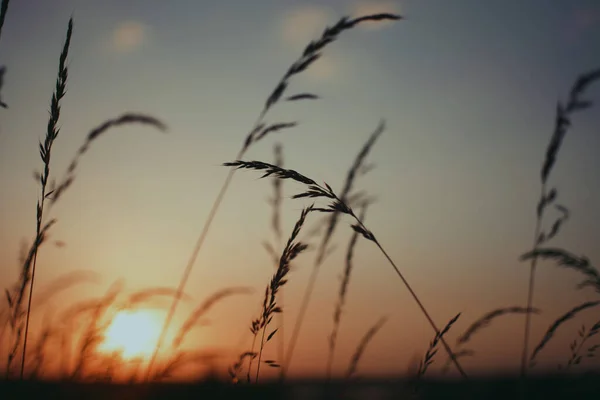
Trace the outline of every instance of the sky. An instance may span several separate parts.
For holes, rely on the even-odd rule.
[[[415,289],[439,326],[461,311],[449,341],[483,313],[499,307],[525,305],[529,268],[518,257],[531,248],[540,183],[540,168],[553,127],[556,102],[565,98],[576,76],[600,66],[600,3],[593,1],[361,0],[302,1],[282,0],[227,1],[23,0],[11,3],[0,41],[0,63],[7,66],[1,98],[10,108],[0,110],[0,280],[5,288],[17,279],[20,242],[35,235],[35,206],[39,188],[32,175],[41,168],[36,142],[44,137],[50,100],[69,17],[75,18],[66,95],[62,104],[60,133],[53,149],[51,173],[60,178],[90,129],[125,112],[142,112],[159,118],[169,127],[166,133],[139,126],[117,128],[97,140],[82,160],[75,183],[51,212],[58,221],[50,236],[65,246],[48,245],[40,253],[36,278],[40,287],[67,273],[82,270],[98,273],[99,282],[76,286],[50,304],[55,308],[104,292],[116,279],[123,279],[128,290],[177,285],[210,208],[228,171],[220,164],[234,159],[273,87],[309,41],[342,16],[384,12],[400,13],[405,19],[394,23],[370,24],[345,32],[324,51],[324,56],[292,82],[289,93],[318,93],[320,100],[279,104],[267,118],[268,122],[299,121],[298,127],[273,134],[250,149],[244,158],[272,162],[274,143],[282,143],[286,166],[340,190],[353,159],[382,118],[387,128],[368,156],[375,168],[355,183],[378,199],[369,209],[366,223]],[[211,325],[194,333],[195,346],[218,347],[235,353],[251,344],[248,329],[260,306],[263,290],[274,270],[261,241],[270,239],[270,182],[247,170],[236,173],[185,289],[194,301],[183,304],[175,320],[180,322],[195,304],[219,288],[248,285],[256,291],[250,296],[227,299],[210,315]],[[355,262],[333,372],[341,375],[362,335],[382,316],[390,318],[367,349],[358,371],[364,375],[404,375],[415,357],[422,357],[434,333],[387,261],[372,243],[361,240],[356,247]],[[600,210],[599,159],[595,154],[600,145],[600,112],[595,109],[576,115],[549,182],[559,189],[559,200],[572,214],[553,244],[599,261]],[[325,369],[325,354],[352,221],[343,218],[334,238],[337,250],[323,265],[290,372],[294,376],[321,374]],[[534,305],[543,311],[533,318],[532,342],[537,342],[553,320],[581,302],[599,298],[592,290],[574,290],[580,276],[545,262],[539,267]],[[522,342],[524,316],[507,316],[480,333],[470,345],[478,354],[463,363],[471,373],[517,370]],[[539,361],[552,368],[568,359],[568,344],[582,324],[594,324],[599,312],[590,310],[562,328]],[[314,260],[315,251],[300,255],[285,290],[285,321],[293,321]],[[284,183],[283,232],[288,235],[305,202],[291,199],[302,187]],[[600,99],[600,84],[588,90],[588,99]]]

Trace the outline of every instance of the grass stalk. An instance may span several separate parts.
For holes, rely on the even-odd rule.
[[[346,379],[352,378],[358,369],[358,365],[366,349],[367,345],[371,342],[374,337],[383,326],[387,320],[387,317],[381,317],[376,323],[369,328],[369,329],[361,339],[351,358],[346,374]]]
[[[351,237],[346,255],[346,264],[340,287],[339,293],[333,316],[333,327],[329,339],[329,349],[326,374],[326,379],[329,380],[331,376],[331,372],[336,348],[338,333],[344,306],[346,301],[347,293],[353,267],[353,261],[354,249],[358,240],[359,232],[354,231]],[[367,206],[366,204],[362,206],[359,218],[363,221],[366,216],[366,210]]]
[[[50,115],[44,144],[40,143],[40,155],[44,165],[44,172],[40,179],[41,187],[41,196],[37,203],[36,222],[36,237],[39,237],[42,231],[45,200],[47,196],[46,190],[49,179],[50,171],[50,162],[52,146],[59,133],[58,123],[60,114],[60,102],[66,93],[66,86],[68,74],[68,70],[66,64],[71,38],[73,27],[73,18],[69,20],[65,43],[60,56],[58,78],[57,78],[55,90],[52,97]],[[26,356],[30,317],[34,286],[38,251],[39,246],[34,247],[33,261],[31,265],[28,300],[25,325],[20,373],[20,378],[23,379]]]
[[[281,206],[283,198],[282,187],[282,181],[278,179],[272,179],[273,195],[268,201],[272,208],[271,227],[273,232],[274,240],[273,245],[265,241],[264,246],[268,253],[273,258],[274,268],[278,269],[279,259],[275,249],[280,248],[282,239],[281,216]],[[278,313],[277,317],[278,321],[278,335],[277,344],[278,359],[283,361],[285,352],[284,319],[284,313]],[[284,162],[281,144],[277,143],[274,147],[274,164],[282,168]],[[281,289],[279,295],[279,302],[284,308],[284,290]]]
[[[2,2],[0,5],[0,38],[1,36],[2,28],[4,24],[5,18],[8,10],[9,0],[2,0]],[[4,76],[6,70],[5,66],[0,66],[0,90],[2,89]],[[0,100],[0,107],[4,108],[8,108],[8,105],[1,100],[1,97]]]
[[[331,253],[329,244],[338,222],[340,215],[340,211],[333,211],[330,216],[327,224],[325,233],[319,247],[317,255],[305,290],[302,297],[301,304],[292,332],[286,355],[285,361],[283,364],[281,377],[284,378],[290,366],[294,353],[295,348],[309,304],[318,276],[321,267],[327,255]],[[382,120],[360,150],[348,172],[340,198],[343,203],[348,204],[350,199],[353,197],[352,190],[356,177],[362,172],[364,173],[365,164],[365,159],[378,138],[385,129],[385,122]]]
[[[541,193],[536,209],[536,220],[532,250],[534,252],[543,244],[547,242],[557,234],[562,224],[568,217],[568,210],[562,205],[554,205],[562,214],[553,224],[548,232],[542,231],[543,217],[548,206],[554,203],[558,194],[555,188],[548,190],[548,179],[554,167],[558,153],[568,129],[571,125],[571,117],[574,113],[591,107],[592,102],[581,98],[587,88],[596,80],[600,79],[600,68],[578,76],[571,89],[566,106],[559,102],[557,106],[554,130],[547,148],[545,158],[541,170]],[[529,353],[529,342],[531,326],[531,313],[526,313],[525,318],[523,347],[521,361],[521,376],[525,377],[527,373]],[[530,261],[527,301],[526,309],[532,309],[535,286],[536,271],[538,257],[534,256]]]
[[[324,208],[312,208],[316,211],[327,213],[339,212],[349,216],[356,222],[351,227],[358,232],[366,239],[374,243],[385,257],[390,265],[406,287],[431,326],[437,335],[440,331],[418,296],[391,258],[376,238],[373,232],[368,229],[351,208],[339,198],[327,183],[322,186],[316,183],[314,180],[303,175],[294,170],[281,168],[274,165],[258,161],[245,161],[237,160],[232,162],[227,162],[223,164],[224,166],[255,170],[264,171],[262,178],[272,176],[282,179],[290,179],[303,184],[307,187],[306,191],[297,194],[291,197],[295,199],[302,198],[318,198],[327,199],[331,202]],[[467,375],[461,366],[445,339],[442,336],[440,339],[446,351],[462,377],[466,379]]]
[[[0,37],[5,20],[8,9],[9,4],[10,0],[2,0],[2,2],[0,6]]]
[[[283,250],[280,257],[278,267],[265,291],[265,296],[261,315],[257,320],[253,321],[251,329],[256,336],[257,331],[262,329],[255,382],[258,383],[261,363],[264,346],[276,333],[279,329],[276,329],[269,334],[265,340],[266,329],[275,314],[284,312],[278,300],[278,294],[287,282],[287,277],[291,269],[291,263],[297,256],[308,248],[308,245],[296,240],[309,213],[313,211],[313,207],[311,206],[303,209]],[[267,362],[270,366],[277,367],[281,367],[273,362]]]
[[[600,306],[600,301],[591,301],[589,302],[585,302],[573,308],[555,320],[550,326],[543,337],[534,349],[528,361],[530,367],[534,365],[537,357],[540,352],[554,336],[558,328],[565,323],[573,319],[577,315],[583,311],[587,310],[594,307]]]
[[[322,50],[329,44],[335,41],[340,33],[353,28],[360,23],[370,21],[385,21],[402,19],[399,15],[387,13],[380,13],[353,18],[343,17],[333,27],[327,27],[320,38],[309,43],[300,56],[287,70],[267,99],[261,111],[250,132],[246,137],[243,145],[235,158],[241,160],[251,146],[271,133],[297,126],[297,122],[280,122],[269,125],[264,122],[265,117],[270,109],[281,100],[284,93],[289,85],[291,78],[303,72],[322,56]],[[184,291],[192,269],[219,208],[232,180],[235,170],[231,168],[213,204],[180,280],[179,290]],[[175,297],[163,325],[159,339],[147,368],[146,379],[150,377],[152,368],[165,339],[167,331],[178,305],[179,297]],[[293,101],[319,99],[317,95],[310,93],[299,93],[286,97],[285,101]]]

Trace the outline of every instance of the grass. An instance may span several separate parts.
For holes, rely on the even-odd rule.
[[[0,37],[1,39],[2,28],[4,24],[8,9],[9,4],[10,0],[2,0],[2,2],[0,5]],[[0,91],[3,85],[4,75],[6,71],[6,66],[0,66]],[[2,101],[0,96],[0,107],[7,109],[8,105]]]
[[[541,181],[541,188],[539,201],[536,208],[536,222],[533,241],[533,255],[538,250],[540,246],[548,242],[557,235],[561,227],[568,218],[569,212],[565,206],[555,203],[559,193],[555,187],[548,188],[548,181],[557,159],[560,148],[571,124],[571,117],[577,112],[585,110],[592,106],[592,102],[582,98],[587,88],[596,80],[600,79],[600,69],[580,75],[572,86],[566,106],[559,102],[557,106],[554,130],[547,148],[540,175]],[[527,297],[527,309],[531,309],[533,305],[533,299],[535,287],[535,280],[538,257],[534,255],[530,260],[530,273]],[[524,341],[521,364],[521,374],[525,375],[527,371],[527,362],[531,320],[528,312],[525,320]],[[546,209],[552,205],[560,212],[559,216],[552,224],[548,231],[542,230]]]
[[[375,244],[384,256],[410,293],[416,303],[437,335],[440,331],[416,293],[372,232],[368,229],[355,213],[326,183],[322,186],[318,184],[312,179],[305,176],[293,170],[281,168],[270,164],[258,161],[236,161],[224,163],[224,166],[235,167],[239,169],[247,169],[265,171],[263,177],[267,177],[272,175],[280,179],[290,179],[303,184],[307,187],[306,191],[297,194],[292,197],[296,199],[301,198],[326,199],[331,202],[324,208],[315,208],[316,211],[327,213],[340,213],[345,214],[352,218],[356,222],[351,227],[360,234],[367,240]],[[442,336],[440,338],[445,350],[452,360],[456,368],[463,377],[467,379],[467,375],[454,355],[450,347]]]
[[[321,267],[328,254],[330,254],[330,243],[338,223],[340,214],[340,211],[334,211],[330,215],[326,224],[326,228],[319,246],[317,255],[314,262],[310,277],[303,295],[299,312],[296,319],[286,354],[282,375],[284,377],[291,363],[297,341],[309,304],[318,276]],[[368,139],[356,157],[353,164],[349,169],[340,197],[344,203],[348,203],[354,194],[354,202],[362,200],[360,196],[360,192],[356,194],[352,192],[355,180],[364,167],[366,158],[379,136],[383,133],[385,127],[383,120]]]
[[[56,180],[51,162],[63,115],[61,105],[67,91],[69,51],[74,30],[71,18],[59,58],[57,81],[50,102],[50,114],[44,139],[38,144],[43,171],[36,174],[40,192],[35,211],[35,235],[21,255],[19,281],[5,290],[6,304],[0,311],[0,346],[8,339],[6,378],[44,379],[45,368],[52,361],[58,364],[59,378],[75,385],[79,381],[110,382],[118,379],[129,382],[162,381],[174,376],[187,364],[210,365],[219,356],[208,351],[183,349],[183,344],[194,329],[201,327],[203,319],[218,303],[229,297],[250,294],[252,287],[228,287],[213,292],[192,310],[170,344],[167,357],[158,359],[179,302],[191,300],[185,289],[192,269],[236,170],[241,169],[255,170],[272,179],[273,190],[271,227],[275,241],[263,243],[276,268],[266,286],[258,314],[251,322],[252,346],[239,353],[228,369],[230,382],[240,383],[244,380],[260,388],[262,367],[277,369],[282,380],[286,379],[293,357],[320,269],[334,248],[332,241],[342,217],[350,220],[352,230],[345,257],[345,264],[334,308],[325,367],[326,377],[330,378],[354,266],[354,253],[361,238],[375,246],[396,274],[433,330],[433,337],[416,371],[417,391],[422,395],[427,373],[437,356],[440,345],[446,353],[445,370],[452,364],[464,379],[469,378],[460,361],[477,353],[472,349],[462,348],[476,335],[504,316],[525,315],[521,369],[523,377],[534,367],[541,352],[563,327],[581,314],[600,305],[600,301],[588,301],[573,307],[553,322],[533,350],[529,350],[532,316],[543,311],[533,307],[537,266],[541,261],[551,261],[584,277],[576,289],[593,288],[600,294],[600,274],[588,258],[550,244],[570,217],[568,208],[557,202],[558,190],[549,183],[573,115],[592,106],[592,102],[583,98],[586,91],[600,76],[600,70],[594,70],[577,77],[566,102],[557,106],[554,130],[547,148],[540,173],[541,191],[535,214],[534,242],[531,250],[521,255],[520,260],[531,262],[526,305],[496,308],[478,318],[457,335],[453,350],[448,339],[462,322],[460,311],[440,330],[428,308],[374,233],[366,224],[366,210],[375,202],[372,194],[356,189],[357,179],[373,168],[366,158],[386,128],[383,119],[370,135],[350,167],[339,194],[327,184],[321,184],[295,170],[284,168],[281,144],[276,146],[274,163],[242,160],[248,150],[269,135],[291,129],[298,125],[297,121],[266,122],[271,110],[280,103],[320,99],[318,94],[303,92],[288,94],[293,78],[310,68],[322,55],[323,50],[344,32],[366,21],[398,21],[400,15],[381,13],[354,18],[344,17],[308,44],[271,91],[234,160],[223,164],[230,169],[210,210],[176,288],[158,286],[127,293],[122,282],[116,281],[102,297],[73,304],[60,311],[47,309],[37,337],[30,330],[30,318],[53,296],[76,285],[95,280],[93,276],[74,273],[55,281],[44,290],[34,291],[39,249],[48,243],[48,234],[59,221],[51,217],[52,208],[76,182],[78,167],[93,144],[106,133],[122,126],[136,124],[166,132],[166,124],[156,117],[136,112],[128,112],[103,122],[89,132],[62,176]],[[149,360],[137,359],[126,361],[118,351],[100,356],[98,349],[113,318],[120,311],[137,309],[161,298],[171,302],[158,341]],[[282,290],[293,276],[292,265],[309,247],[309,239],[320,236],[310,274],[287,345],[284,330],[285,307]],[[581,327],[569,347],[569,357],[562,370],[570,370],[596,356],[599,345],[592,342],[600,332],[600,320]],[[305,188],[291,198],[319,202],[303,208],[285,244],[281,216],[283,200],[282,184],[284,180],[295,181]],[[387,320],[384,316],[366,330],[349,361],[345,376],[347,382],[356,377],[359,364],[367,349]],[[302,238],[308,218],[317,219],[324,232],[310,231]],[[277,359],[266,359],[266,350],[273,340],[278,340]],[[4,0],[0,7],[0,34],[7,14],[9,1]],[[551,208],[557,214],[546,228]],[[0,68],[0,89],[5,70]],[[59,348],[58,356],[50,351]],[[18,362],[18,373],[13,373]]]
[[[336,347],[338,334],[341,322],[342,315],[348,292],[348,288],[353,268],[353,259],[355,246],[358,241],[359,232],[354,231],[351,237],[346,255],[346,264],[340,285],[339,293],[333,316],[333,325],[332,332],[329,338],[329,351],[327,365],[327,379],[331,378],[331,373]],[[366,211],[369,203],[366,203],[361,206],[361,211],[359,217],[363,221],[366,217]]]
[[[241,159],[252,146],[274,132],[295,127],[298,123],[294,121],[286,121],[269,124],[265,121],[267,114],[276,104],[280,102],[293,77],[302,73],[321,57],[323,49],[329,44],[335,41],[342,32],[348,30],[365,21],[374,21],[397,20],[402,17],[394,14],[380,13],[357,18],[343,17],[333,27],[327,27],[319,39],[308,44],[300,56],[287,70],[267,99],[253,126],[250,130],[237,154],[236,159]],[[215,217],[232,180],[235,171],[232,167],[225,179],[220,190],[215,199],[180,280],[178,291],[185,290],[188,279]],[[178,305],[178,300],[175,298],[166,318],[159,341],[158,345],[149,363],[148,370],[149,375],[164,340],[168,329]],[[318,95],[310,93],[297,93],[284,98],[285,101],[312,100],[319,99]]]
[[[31,316],[38,251],[46,239],[48,232],[57,221],[48,218],[45,212],[47,202],[52,204],[59,200],[61,196],[71,185],[75,178],[74,174],[80,158],[99,137],[111,128],[127,124],[143,124],[152,126],[160,130],[165,130],[166,126],[156,118],[140,114],[129,113],[115,119],[106,121],[90,132],[71,163],[63,180],[58,183],[51,176],[51,158],[53,146],[59,135],[60,130],[58,126],[61,113],[61,101],[65,95],[68,76],[67,59],[73,31],[73,20],[69,19],[66,37],[59,59],[58,75],[54,92],[51,98],[50,109],[50,115],[44,140],[39,145],[40,158],[43,164],[43,172],[36,175],[39,180],[40,188],[40,195],[36,207],[36,233],[22,265],[19,281],[13,291],[6,290],[6,297],[10,312],[9,323],[13,334],[12,343],[7,359],[6,373],[8,377],[22,342],[22,351],[19,376],[23,379],[25,370],[30,316]]]

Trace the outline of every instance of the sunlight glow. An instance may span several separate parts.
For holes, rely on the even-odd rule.
[[[156,315],[152,312],[148,310],[140,310],[136,311],[120,311],[113,319],[106,331],[104,342],[100,345],[99,349],[104,352],[110,352],[121,351],[124,358],[143,357],[147,357],[151,355],[158,340],[160,333],[160,324]]]

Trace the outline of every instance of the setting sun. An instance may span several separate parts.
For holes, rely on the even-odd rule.
[[[151,356],[160,334],[160,324],[155,314],[147,310],[145,311],[121,311],[116,315],[107,329],[105,335],[105,339],[99,349],[105,352],[122,351],[122,356],[126,358]]]

